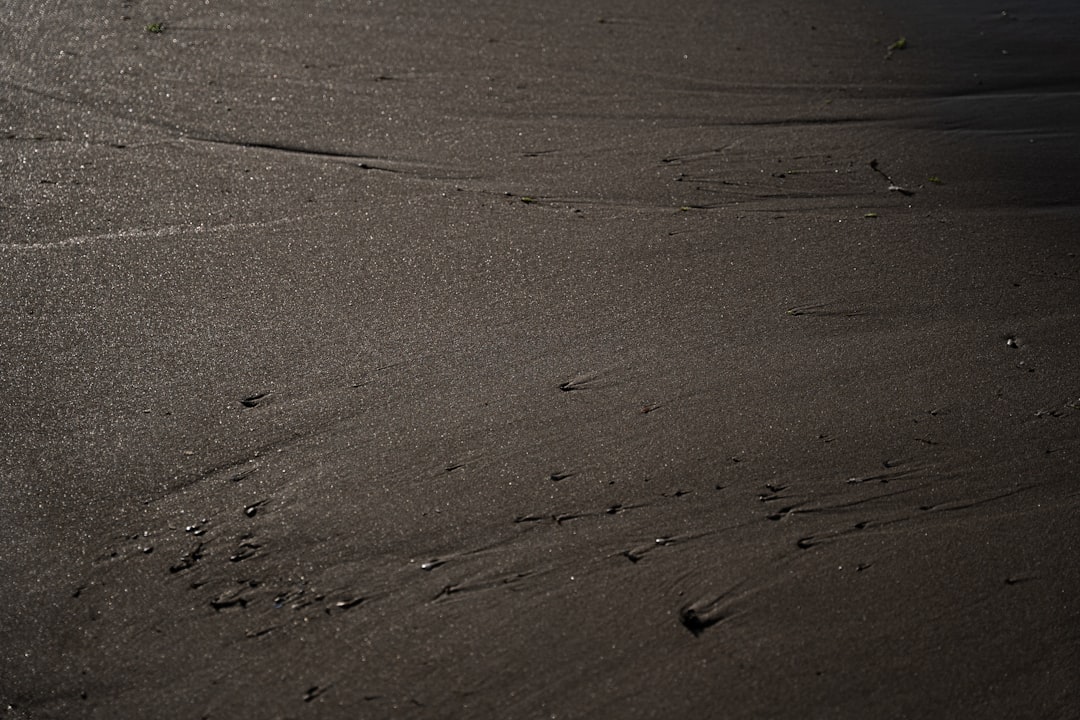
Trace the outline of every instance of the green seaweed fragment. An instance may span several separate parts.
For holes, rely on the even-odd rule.
[[[907,45],[906,37],[901,37],[886,48],[891,52],[894,51],[902,50],[906,49]]]
[[[936,176],[930,176],[928,179],[929,182],[936,184],[944,184],[944,181],[939,177],[935,175]]]
[[[163,32],[165,28],[164,23],[160,22],[155,22],[147,25],[146,28],[146,32],[153,34],[158,34]]]
[[[879,217],[877,213],[875,212],[869,212],[864,214],[864,218],[872,219],[877,218]]]

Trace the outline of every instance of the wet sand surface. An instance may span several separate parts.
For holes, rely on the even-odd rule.
[[[447,717],[1077,717],[1080,663],[1080,273],[1079,10],[1043,0],[1012,11],[987,3],[758,2],[346,3],[16,3],[1,9],[0,62],[0,438],[0,718]]]

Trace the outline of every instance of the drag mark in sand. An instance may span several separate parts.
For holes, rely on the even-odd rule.
[[[323,686],[315,685],[308,688],[303,695],[303,700],[305,703],[310,702],[325,693],[329,689],[328,686]]]
[[[214,466],[203,471],[189,484],[208,482],[239,482],[249,477],[260,468],[259,454],[257,451],[253,457],[240,461]]]
[[[941,512],[950,512],[970,509],[1017,495],[1028,490],[1034,489],[1037,486],[1024,486],[1011,491],[987,497],[968,500],[959,500],[934,504],[921,505],[919,509],[924,511]]]
[[[271,392],[264,392],[260,393],[255,393],[244,398],[239,401],[242,406],[246,408],[254,408],[266,401],[270,399]]]
[[[938,503],[918,505],[914,513],[910,507],[907,511],[897,508],[886,517],[878,513],[873,517],[840,528],[826,529],[800,536],[794,544],[801,550],[808,550],[872,528],[880,529],[887,526],[898,525],[918,520],[920,513],[952,512],[971,509],[1011,497],[1035,486],[1025,486],[1011,491],[976,499],[947,501]],[[877,494],[865,498],[843,503],[805,507],[796,506],[785,508],[779,513],[769,516],[769,520],[779,520],[786,516],[800,515],[841,513],[858,506],[906,494],[933,486],[925,482],[917,487],[898,490],[893,492]]]
[[[874,159],[869,162],[870,168],[887,180],[889,184],[888,190],[899,193],[906,196],[911,196],[915,194],[914,191],[905,188],[895,183],[891,177],[882,170],[880,169],[878,160]]]
[[[262,507],[269,503],[269,499],[264,499],[245,506],[243,512],[245,516],[251,518],[255,516]]]
[[[829,302],[821,303],[801,305],[791,307],[785,310],[786,314],[792,316],[842,317],[857,317],[865,314],[865,311],[853,310],[845,310],[835,309],[835,303]]]
[[[248,581],[240,581],[243,587],[226,590],[210,600],[210,606],[217,612],[233,608],[246,609],[249,603],[251,598],[244,594],[250,587]]]
[[[661,159],[661,163],[666,164],[679,165],[687,162],[707,159],[722,155],[728,150],[740,143],[737,141],[727,145],[719,147],[671,155]]]
[[[347,611],[359,606],[368,600],[368,597],[361,595],[346,599],[338,600],[326,609],[326,613],[329,614],[333,611]]]
[[[306,427],[281,433],[248,451],[246,458],[238,461],[222,463],[200,471],[191,471],[172,477],[173,483],[169,489],[170,494],[190,486],[206,482],[216,482],[224,480],[238,482],[246,478],[260,468],[264,457],[274,452],[281,452],[287,448],[319,436],[350,418],[346,416],[308,423]],[[183,455],[190,458],[196,454],[194,450],[184,450]]]
[[[374,171],[412,176],[430,180],[471,179],[470,176],[452,172],[447,169],[428,163],[413,161],[399,160],[383,156],[358,154],[321,149],[315,149],[281,143],[234,140],[193,136],[184,136],[181,142],[186,142],[229,147],[240,150],[251,150],[324,161],[350,164],[361,170]]]
[[[760,503],[773,503],[779,500],[791,499],[792,495],[780,494],[787,489],[788,485],[781,485],[765,484],[765,492],[759,493],[757,498]],[[799,503],[785,505],[767,515],[767,519],[774,521],[780,520],[795,512],[805,502],[797,502]]]
[[[744,583],[740,583],[712,599],[699,599],[681,607],[679,611],[679,621],[694,637],[699,637],[708,629],[735,616],[730,607],[733,595]]]
[[[616,503],[598,511],[570,511],[558,513],[532,513],[517,515],[513,520],[513,524],[533,524],[548,523],[558,526],[573,520],[592,518],[601,518],[605,516],[614,516],[630,510],[646,507],[642,504],[628,504]]]
[[[477,579],[460,583],[452,583],[444,586],[432,600],[436,602],[442,601],[459,594],[493,589],[504,588],[511,590],[519,590],[515,585],[524,579],[534,576],[536,572],[511,572]]]
[[[786,509],[791,514],[829,513],[847,510],[851,508],[893,497],[910,493],[919,488],[907,488],[890,492],[877,494],[867,497],[847,502],[807,507],[802,507],[804,503]],[[779,519],[770,516],[770,519]]]
[[[909,468],[896,469],[895,465],[885,465],[888,469],[884,472],[879,472],[866,475],[850,477],[846,480],[846,484],[851,485],[858,485],[871,482],[876,482],[886,484],[893,480],[908,479],[915,477],[929,477],[928,468],[918,466]]]
[[[1041,419],[1050,417],[1057,418],[1065,417],[1080,410],[1080,397],[1072,399],[1047,407],[1042,408],[1034,412],[1034,416]]]
[[[638,546],[633,549],[624,551],[621,554],[631,562],[636,563],[643,559],[646,554],[660,547],[663,547],[676,542],[676,538],[667,536],[662,536],[654,539],[652,543]]]
[[[215,612],[233,609],[244,610],[255,613],[259,618],[271,613],[281,618],[283,614],[292,615],[292,620],[267,626],[260,632],[244,634],[246,638],[257,637],[290,624],[307,623],[318,617],[325,617],[347,612],[365,606],[385,593],[362,592],[348,588],[320,591],[305,580],[287,582],[280,579],[268,581],[233,577],[233,579],[218,578],[214,580],[191,582],[189,586],[191,590],[197,591],[205,597],[209,596],[209,603]]]
[[[504,540],[497,541],[473,548],[431,556],[419,565],[420,569],[426,572],[431,572],[451,562],[456,562],[472,558],[482,557],[503,550],[510,541]],[[414,561],[414,560],[410,560],[410,567]]]
[[[648,554],[662,548],[681,544],[713,535],[719,531],[703,531],[694,533],[687,533],[676,535],[663,535],[655,537],[652,541],[639,544],[632,549],[623,551],[618,554],[624,557],[632,563],[638,563]]]
[[[237,549],[229,558],[229,562],[236,563],[246,560],[255,556],[262,545],[251,541],[251,536],[247,536],[240,544]]]
[[[170,566],[169,570],[170,574],[176,574],[192,568],[196,563],[204,557],[205,544],[200,542],[192,549],[182,556],[178,562]]]
[[[572,392],[607,387],[613,383],[607,379],[610,375],[612,371],[597,371],[582,373],[574,376],[558,385],[559,390],[566,392]]]
[[[377,169],[398,172],[394,169],[371,167],[365,164],[370,161],[389,161],[386,157],[370,155],[347,153],[330,150],[314,149],[290,144],[223,139],[195,136],[184,136],[181,141],[189,142],[228,146],[241,149],[265,150],[280,153],[330,160],[340,160],[356,162],[363,169]]]

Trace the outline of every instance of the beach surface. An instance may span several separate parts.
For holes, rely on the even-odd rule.
[[[765,718],[1077,718],[1080,708],[1080,88],[1080,7],[1042,0],[1009,10],[987,2],[784,1],[554,2],[35,2],[11,0],[0,20],[0,718]]]

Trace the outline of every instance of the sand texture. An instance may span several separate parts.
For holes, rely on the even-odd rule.
[[[0,718],[1080,718],[1080,70],[1080,12],[1075,3],[1038,0],[1007,10],[988,2],[632,0],[621,2],[241,2],[237,0],[58,3],[7,0],[0,15]]]

